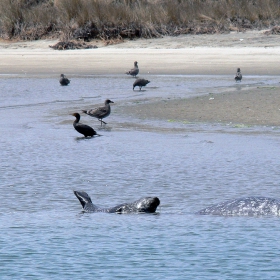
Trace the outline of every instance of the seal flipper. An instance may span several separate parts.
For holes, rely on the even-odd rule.
[[[82,206],[84,211],[87,212],[96,212],[98,208],[92,203],[91,199],[87,193],[82,191],[74,191],[75,196],[78,198]]]

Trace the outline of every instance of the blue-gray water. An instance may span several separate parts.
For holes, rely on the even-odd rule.
[[[177,133],[148,129],[139,131],[133,127],[120,127],[123,116],[113,114],[119,103],[136,98],[178,97],[219,91],[228,88],[239,90],[247,86],[277,83],[277,77],[250,77],[251,84],[236,85],[231,77],[220,77],[215,80],[210,76],[150,76],[151,86],[141,93],[132,91],[132,79],[120,76],[72,77],[70,87],[59,86],[57,77],[1,76],[0,113],[1,117],[0,138],[1,155],[0,208],[0,279],[243,279],[279,279],[280,242],[279,217],[216,217],[194,215],[195,212],[209,205],[228,199],[252,195],[279,197],[279,176],[280,131],[276,128],[270,130],[259,128],[222,129],[218,131],[206,126],[199,131],[187,126]],[[81,214],[81,207],[72,190],[84,190],[90,195],[94,203],[104,207],[132,201],[144,196],[159,196],[161,203],[156,215],[123,215],[99,213]],[[113,99],[112,113],[107,119],[107,129],[101,129],[98,121],[82,114],[81,121],[92,126],[103,136],[85,140],[72,127],[74,117],[69,114],[102,102],[107,98]]]

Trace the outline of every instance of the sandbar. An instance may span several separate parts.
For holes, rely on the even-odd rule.
[[[228,34],[200,35],[183,35],[176,37],[166,37],[155,39],[148,39],[128,40],[115,45],[106,46],[100,41],[93,42],[99,47],[94,49],[57,51],[49,47],[58,41],[52,40],[42,40],[31,42],[0,42],[0,58],[1,62],[0,75],[18,74],[35,75],[57,76],[64,72],[67,76],[84,75],[122,74],[132,67],[134,61],[138,60],[142,75],[148,74],[179,75],[234,75],[237,67],[241,67],[243,75],[279,75],[280,55],[280,35],[267,35],[262,31],[249,31],[244,33],[232,32]],[[133,110],[128,108],[121,110],[123,114],[130,114],[134,112],[135,116],[139,116],[137,112],[144,112],[148,118],[169,119],[176,119],[200,122],[244,123],[250,125],[280,125],[280,93],[279,84],[269,88],[263,87],[235,92],[227,92],[209,97],[208,93],[203,96],[181,100],[171,100],[163,102],[158,101],[157,106],[152,101],[141,105],[133,106]],[[141,110],[137,110],[137,106],[142,106]],[[158,109],[151,110],[151,106]]]

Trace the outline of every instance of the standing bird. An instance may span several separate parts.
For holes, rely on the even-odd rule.
[[[85,114],[89,115],[89,116],[97,118],[100,122],[101,120],[101,127],[103,122],[105,124],[108,124],[101,119],[105,118],[110,115],[111,112],[110,103],[115,103],[107,98],[105,101],[105,106],[100,107],[88,110],[82,110]]]
[[[134,68],[133,68],[127,72],[125,73],[128,75],[132,75],[130,76],[136,77],[137,76],[139,72],[138,63],[136,60],[134,63]]]
[[[235,77],[236,82],[239,81],[241,82],[242,78],[242,76],[240,68],[237,68],[237,71]]]
[[[67,78],[66,78],[64,74],[61,74],[60,76],[60,80],[59,81],[62,86],[67,86],[70,82],[71,81]]]
[[[137,79],[133,84],[133,91],[135,87],[138,86],[141,92],[141,89],[142,87],[147,85],[147,84],[151,82],[145,79]]]
[[[80,114],[78,113],[73,113],[72,115],[76,117],[76,119],[73,123],[75,130],[82,134],[86,137],[91,136],[89,137],[94,137],[92,136],[97,135],[96,131],[91,127],[87,125],[79,123],[80,119]]]

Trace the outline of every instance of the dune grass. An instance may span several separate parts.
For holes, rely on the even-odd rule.
[[[50,37],[59,38],[64,41],[79,39],[89,41],[96,38],[105,40],[114,40],[139,37],[145,38],[158,37],[164,35],[219,33],[235,30],[242,31],[248,29],[258,29],[271,27],[279,25],[280,17],[280,0],[275,0],[0,0],[0,37],[4,39],[14,39],[33,40]]]

